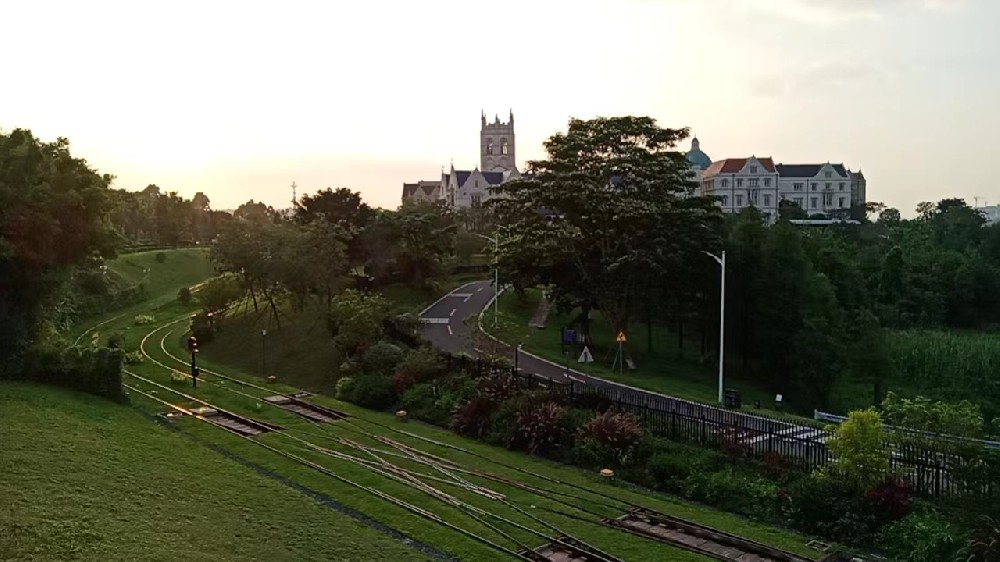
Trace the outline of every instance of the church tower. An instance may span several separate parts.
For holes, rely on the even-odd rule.
[[[516,171],[514,121],[513,115],[511,110],[508,123],[502,123],[496,115],[493,123],[488,123],[484,112],[481,118],[481,158],[480,171]]]

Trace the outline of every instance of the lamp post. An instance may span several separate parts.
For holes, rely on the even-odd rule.
[[[721,267],[720,313],[719,338],[718,388],[718,400],[720,404],[723,403],[724,371],[724,326],[726,264],[726,253],[723,249],[721,253],[721,257],[706,251],[704,253],[714,259]]]
[[[519,374],[519,366],[518,368],[519,360],[519,355],[521,350],[523,346],[523,343],[519,343],[515,348],[514,355],[514,370],[515,374]]]
[[[262,378],[266,378],[266,338],[267,332],[266,328],[261,330],[262,342]]]
[[[498,309],[499,287],[499,258],[498,254],[499,250],[498,246],[499,236],[499,232],[492,237],[487,236],[480,234],[477,235],[487,240],[494,242],[494,258],[495,264],[494,293],[494,313],[493,328],[497,327],[498,323]]]

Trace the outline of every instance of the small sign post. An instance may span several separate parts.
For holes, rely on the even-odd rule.
[[[584,346],[583,350],[577,362],[584,363],[593,363],[594,361],[593,357],[588,347]]]

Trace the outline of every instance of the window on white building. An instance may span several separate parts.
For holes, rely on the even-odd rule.
[[[793,183],[793,190],[796,191],[802,191],[804,184],[802,183]]]
[[[841,208],[845,208],[845,197],[839,197],[838,200],[838,207]]]
[[[771,205],[771,195],[766,193],[763,197],[763,206],[766,207],[770,207]]]
[[[486,151],[488,155],[492,155],[493,153],[493,143],[492,139],[488,139],[487,142]]]
[[[811,185],[811,190],[816,192],[818,184],[816,182],[812,182]]]
[[[501,143],[501,154],[506,155],[509,153],[508,146],[506,139],[503,139]]]
[[[824,175],[825,175],[826,178],[830,178],[832,175],[833,174],[829,171],[826,171]]]
[[[759,183],[759,178],[751,178],[747,181],[749,182],[749,186],[753,187],[757,187]]]
[[[742,187],[743,185],[743,179],[739,178],[738,177],[735,181],[735,186],[738,187]]]
[[[832,193],[825,193],[823,197],[823,201],[824,207],[831,207],[832,205],[832,200],[833,198]]]
[[[828,190],[832,189],[832,183],[828,182],[826,183],[825,184],[825,189]]]
[[[801,208],[803,207],[803,198],[801,197],[797,197],[793,199],[793,200],[796,205]]]
[[[721,198],[721,205],[724,207],[728,206],[728,196],[724,195]]]
[[[765,187],[769,187],[771,184],[771,179],[769,178],[765,178],[764,181],[764,185]]]
[[[738,194],[736,195],[735,196],[735,206],[739,207],[743,205],[743,199],[742,195]]]
[[[728,187],[728,179],[721,179],[721,187],[725,188]]]
[[[473,194],[471,197],[471,202],[472,206],[479,206],[481,202],[481,195],[479,194]]]
[[[818,198],[816,197],[811,197],[810,200],[810,208],[815,208],[819,205],[817,205]]]
[[[756,174],[757,172],[757,167],[755,166],[750,166],[750,173],[752,174]]]
[[[844,182],[840,182],[838,185],[839,191],[844,191],[845,187],[845,183]]]

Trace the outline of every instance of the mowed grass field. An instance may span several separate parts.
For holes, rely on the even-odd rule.
[[[121,560],[137,561],[198,560],[370,560],[383,557],[399,560],[426,560],[423,554],[319,503],[152,422],[137,409],[67,390],[30,384],[4,382],[0,386],[0,561]]]

